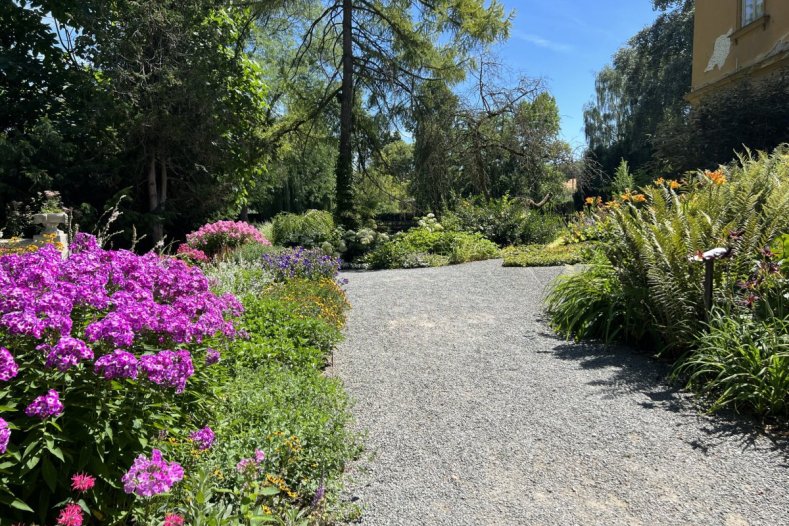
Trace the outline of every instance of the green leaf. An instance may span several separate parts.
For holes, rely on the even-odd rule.
[[[262,488],[259,493],[260,495],[265,496],[271,496],[276,495],[280,492],[279,488],[278,488],[274,486],[268,486],[263,488]]]
[[[48,458],[44,458],[42,464],[42,474],[45,481],[50,490],[50,491],[54,492],[57,485],[57,477],[58,479],[57,471],[52,463]]]
[[[31,508],[29,506],[19,499],[15,499],[11,502],[10,506],[13,508],[24,511],[30,512],[34,512],[35,511]]]

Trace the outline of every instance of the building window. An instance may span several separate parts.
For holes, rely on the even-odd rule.
[[[764,0],[742,0],[741,26],[745,26],[764,16],[765,13],[764,8]]]

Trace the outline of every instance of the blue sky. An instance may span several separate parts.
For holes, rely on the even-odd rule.
[[[544,79],[550,92],[556,97],[562,120],[562,137],[575,147],[582,147],[584,143],[582,111],[584,106],[593,96],[595,73],[611,60],[612,55],[632,36],[656,18],[651,0],[501,0],[507,9],[515,11],[510,40],[498,47],[498,55],[514,72],[531,77],[540,77]]]

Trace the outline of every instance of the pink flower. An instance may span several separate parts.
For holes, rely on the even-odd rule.
[[[74,474],[71,479],[73,484],[71,486],[72,490],[80,492],[85,492],[93,488],[95,484],[95,478],[89,475],[82,473],[84,474]]]
[[[177,482],[183,479],[184,473],[183,468],[176,462],[164,462],[160,450],[152,449],[150,461],[145,455],[139,455],[129,470],[122,478],[125,493],[133,493],[139,496],[148,497],[167,492]]]
[[[177,514],[169,514],[165,516],[163,526],[184,526],[184,518]]]
[[[75,503],[71,503],[61,510],[56,523],[61,526],[82,526],[83,520],[81,507]]]
[[[265,459],[266,457],[265,452],[259,449],[255,449],[255,460],[257,464],[262,463]]]

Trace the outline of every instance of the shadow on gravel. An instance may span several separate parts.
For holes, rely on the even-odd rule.
[[[765,427],[756,422],[738,417],[731,413],[721,412],[715,415],[705,414],[694,397],[667,383],[671,368],[666,364],[658,361],[651,356],[628,347],[595,343],[571,343],[559,339],[554,335],[544,334],[558,341],[552,352],[559,359],[578,362],[582,369],[609,369],[611,374],[604,380],[594,380],[588,384],[599,387],[612,397],[635,393],[640,393],[648,397],[639,403],[645,410],[665,410],[695,421],[697,427],[703,435],[703,439],[687,440],[688,445],[705,454],[719,446],[736,444],[742,450],[752,449],[777,453],[783,465],[789,467],[789,434],[786,430],[765,432]]]

